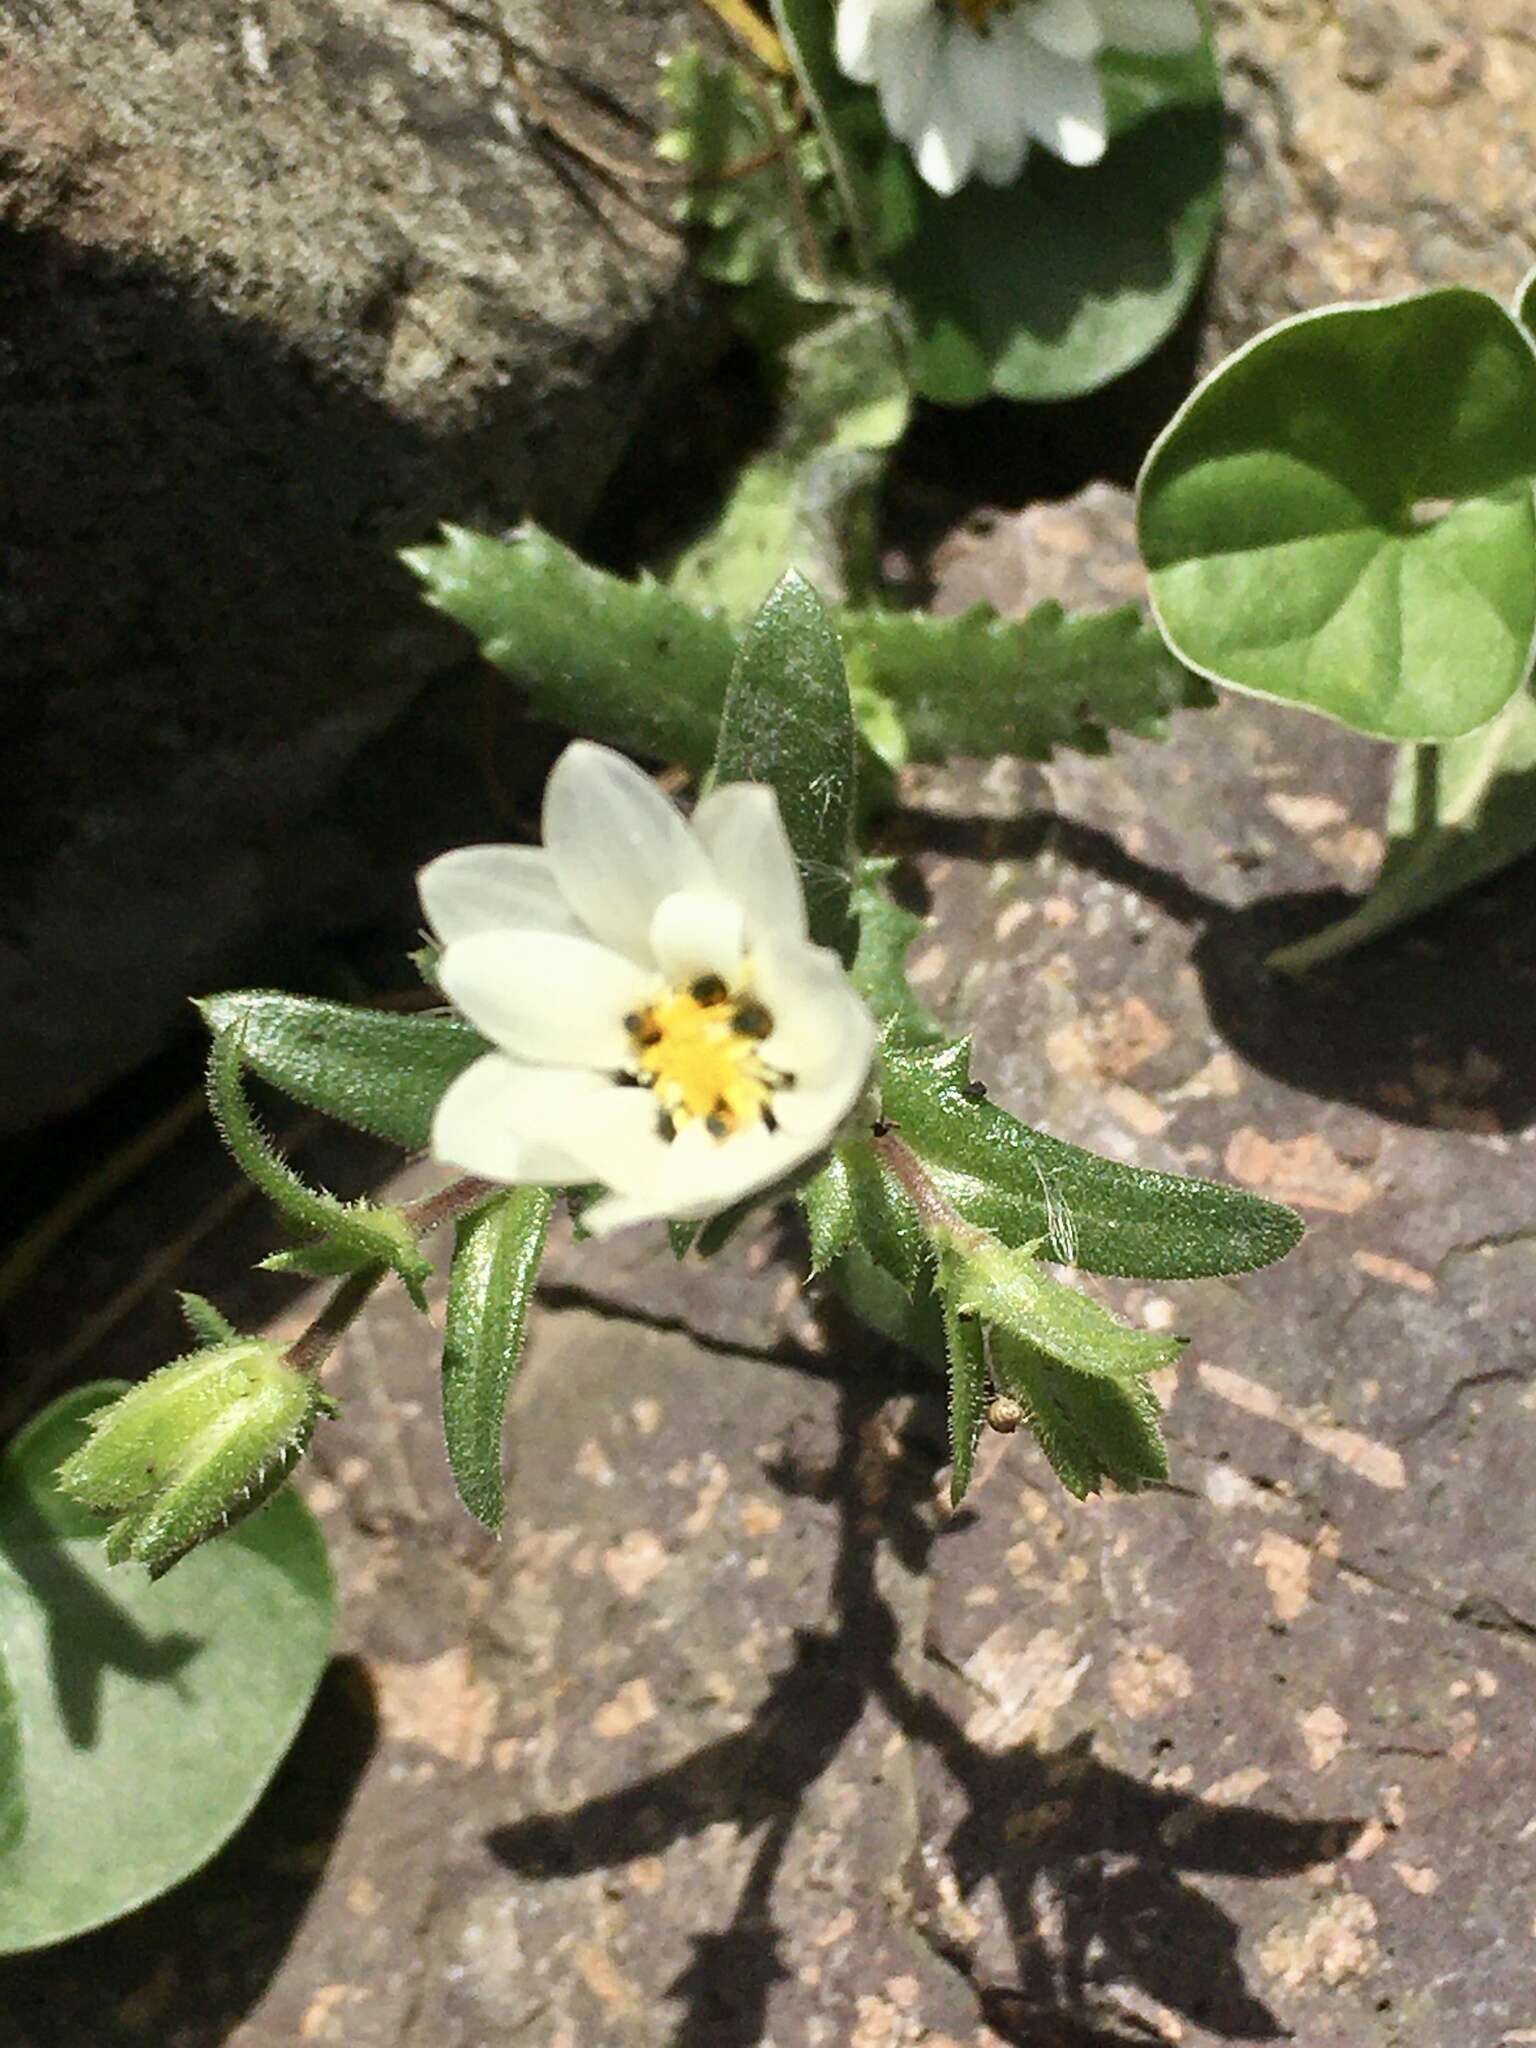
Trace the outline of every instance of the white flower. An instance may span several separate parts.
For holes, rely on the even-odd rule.
[[[834,953],[809,943],[800,879],[771,789],[741,783],[715,789],[687,821],[638,768],[611,750],[581,741],[565,750],[548,780],[543,809],[543,849],[477,845],[441,855],[419,874],[424,913],[442,947],[437,978],[455,1006],[495,1047],[450,1085],[435,1114],[431,1148],[437,1160],[506,1183],[571,1185],[600,1182],[611,1191],[583,1217],[595,1232],[646,1219],[698,1220],[778,1180],[827,1145],[861,1093],[872,1062],[877,1029]]]
[[[1032,139],[1073,166],[1098,162],[1107,144],[1105,101],[1096,59],[1106,46],[1139,53],[1166,53],[1194,47],[1204,32],[1194,0],[839,0],[835,40],[840,68],[857,82],[876,85],[886,124],[913,151],[921,177],[939,194],[952,195],[974,174],[990,184],[1009,185],[1019,176]]]

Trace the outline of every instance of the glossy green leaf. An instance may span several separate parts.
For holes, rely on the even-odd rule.
[[[1189,1278],[1252,1270],[1281,1258],[1299,1241],[1303,1226],[1294,1212],[1242,1191],[1195,1179],[1124,1166],[1033,1130],[993,1104],[968,1097],[969,1045],[963,1042],[936,1049],[890,1049],[883,1064],[883,1110],[964,1217],[1013,1245],[1041,1244],[1049,1257],[1094,1273],[1147,1278]]]
[[[214,1033],[239,1027],[241,1053],[248,1069],[301,1103],[412,1151],[429,1145],[432,1115],[446,1087],[488,1047],[469,1027],[455,1018],[402,1015],[268,992],[238,992],[205,998],[197,1007]]]
[[[772,787],[801,874],[811,938],[851,958],[856,940],[850,909],[856,755],[852,706],[838,636],[817,593],[793,570],[779,583],[744,634],[721,719],[713,772],[715,783],[756,782]]]
[[[647,577],[633,583],[601,573],[537,528],[529,526],[505,541],[446,526],[441,544],[407,550],[401,558],[422,579],[429,602],[470,630],[488,660],[522,684],[537,714],[567,729],[646,758],[679,762],[700,773],[709,765],[735,652],[735,636],[724,618],[705,615]]]
[[[458,1225],[449,1289],[442,1369],[443,1422],[449,1459],[463,1503],[488,1529],[499,1530],[504,1512],[501,1458],[506,1401],[522,1354],[528,1314],[544,1249],[553,1200],[550,1190],[528,1186],[497,1197]]]
[[[1402,748],[1388,809],[1389,846],[1378,881],[1354,911],[1317,934],[1274,953],[1269,964],[1282,971],[1301,972],[1346,953],[1415,918],[1536,849],[1536,697],[1528,685],[1485,728],[1441,747]]]
[[[916,324],[913,370],[920,391],[941,402],[966,405],[996,392],[1019,400],[1059,400],[1099,388],[1143,360],[1175,325],[1194,293],[1218,217],[1222,156],[1219,80],[1212,54],[1202,49],[1178,57],[1146,58],[1111,51],[1103,59],[1113,140],[1099,166],[1075,169],[1036,147],[1017,183],[1002,190],[974,180],[950,199],[940,199],[905,169],[916,203],[916,230],[889,256],[885,268]]]
[[[906,976],[905,959],[911,943],[923,929],[925,920],[899,906],[887,892],[886,879],[897,862],[886,857],[861,860],[856,873],[851,904],[859,926],[858,948],[850,972],[852,982],[882,1026],[887,1045],[920,1045],[942,1042],[948,1035],[913,991]]]
[[[383,1266],[398,1274],[419,1309],[426,1311],[424,1285],[431,1272],[431,1260],[422,1252],[402,1212],[392,1207],[344,1204],[326,1192],[313,1189],[283,1159],[259,1125],[247,1101],[242,1077],[244,1024],[241,1019],[215,1035],[209,1062],[209,1098],[217,1124],[238,1164],[292,1230],[313,1237],[317,1243],[274,1255],[266,1264],[272,1269],[331,1276]]]
[[[1023,1406],[1028,1423],[1061,1483],[1080,1500],[1101,1489],[1107,1479],[1128,1491],[1168,1477],[1167,1459],[1159,1425],[1160,1409],[1155,1395],[1142,1381],[1123,1383],[1071,1370],[1003,1330],[992,1336],[992,1364],[998,1383]]]
[[[1308,707],[1374,736],[1424,742],[1460,737],[1497,715],[1528,675],[1536,624],[1536,349],[1516,320],[1488,295],[1455,287],[1380,305],[1335,307],[1283,322],[1224,363],[1185,404],[1149,454],[1139,486],[1139,533],[1157,618],[1175,653],[1213,680]]]
[[[1028,1247],[1013,1248],[994,1242],[982,1247],[947,1251],[941,1262],[941,1285],[948,1313],[975,1315],[1077,1372],[1121,1381],[1139,1377],[1175,1362],[1186,1340],[1129,1326],[1088,1296],[1052,1277]]]
[[[1211,703],[1209,687],[1183,671],[1133,605],[1073,616],[1050,600],[1017,621],[1002,621],[985,605],[945,619],[917,613],[865,611],[850,613],[839,622],[852,682],[873,692],[900,724],[910,758],[938,762],[957,754],[1012,754],[1045,761],[1059,745],[1096,753],[1107,751],[1110,731],[1161,739],[1172,710]]]
[[[952,1467],[950,1493],[951,1506],[958,1508],[969,1487],[987,1403],[988,1372],[985,1341],[981,1324],[973,1317],[963,1314],[950,1294],[944,1295],[944,1322],[949,1380],[949,1425]]]
[[[20,1723],[25,1826],[0,1859],[0,1953],[57,1943],[130,1911],[194,1872],[227,1840],[255,1803],[298,1728],[328,1656],[334,1592],[318,1526],[295,1494],[287,1490],[228,1537],[199,1551],[160,1583],[106,1564],[95,1519],[56,1493],[52,1472],[84,1439],[88,1414],[122,1390],[101,1384],[72,1393],[46,1411],[14,1442],[0,1468],[0,1634]]]

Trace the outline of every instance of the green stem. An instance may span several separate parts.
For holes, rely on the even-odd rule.
[[[351,1323],[359,1315],[390,1268],[380,1265],[360,1269],[343,1280],[317,1315],[288,1349],[284,1361],[298,1371],[317,1372]],[[496,1193],[498,1184],[473,1177],[465,1177],[404,1207],[403,1214],[415,1234],[422,1235],[457,1219]]]

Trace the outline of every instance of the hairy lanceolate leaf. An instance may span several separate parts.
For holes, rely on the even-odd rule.
[[[216,1346],[240,1342],[241,1335],[216,1306],[200,1295],[189,1291],[179,1291],[178,1297],[185,1319],[194,1334],[203,1345]]]
[[[465,1507],[490,1529],[500,1529],[503,1515],[501,1452],[506,1401],[522,1353],[528,1313],[545,1244],[553,1197],[549,1190],[526,1186],[497,1197],[459,1224],[451,1273],[442,1365],[443,1418],[449,1460]]]
[[[991,1336],[992,1369],[999,1386],[1018,1401],[1053,1470],[1069,1492],[1080,1499],[1100,1490],[1106,1479],[1128,1491],[1168,1476],[1167,1460],[1159,1426],[1160,1409],[1155,1394],[1140,1380],[1121,1382],[1072,1370],[1006,1331],[997,1329]]]
[[[856,1243],[852,1243],[832,1264],[827,1277],[861,1322],[939,1372],[945,1368],[946,1350],[942,1305],[938,1293],[930,1288],[919,1288],[913,1298]]]
[[[1143,1278],[1190,1278],[1250,1270],[1276,1261],[1296,1245],[1304,1228],[1294,1212],[1242,1191],[1191,1178],[1124,1166],[1033,1130],[991,1103],[970,1099],[969,1044],[961,1042],[938,1048],[891,1048],[883,1059],[882,1110],[962,1215],[1013,1245],[1041,1245],[1047,1256],[1090,1272]]]
[[[982,1246],[946,1252],[941,1262],[941,1285],[949,1312],[979,1316],[990,1325],[1010,1333],[1072,1370],[1116,1380],[1135,1379],[1176,1361],[1185,1339],[1127,1326],[1089,1297],[1050,1276],[1029,1247],[1012,1248],[993,1241]]]
[[[522,685],[539,715],[560,726],[646,758],[679,762],[701,773],[713,757],[716,731],[735,653],[735,636],[724,618],[705,615],[647,577],[631,583],[590,568],[577,555],[533,526],[505,541],[446,526],[441,544],[407,550],[401,558],[424,582],[429,602],[468,628],[489,660]]]
[[[239,1029],[241,1056],[248,1070],[305,1105],[414,1152],[429,1145],[432,1115],[448,1084],[489,1048],[473,1030],[456,1018],[396,1014],[268,992],[239,992],[206,997],[197,1007],[214,1034]]]
[[[913,613],[866,611],[851,613],[839,622],[852,681],[875,692],[903,730],[910,758],[937,762],[955,754],[1013,754],[1043,761],[1060,745],[1101,753],[1115,729],[1143,737],[1163,737],[1172,710],[1211,703],[1210,687],[1182,670],[1133,605],[1073,616],[1047,601],[1019,621],[1002,621],[985,605],[948,619]]]
[[[985,1337],[979,1320],[962,1312],[948,1293],[944,1297],[944,1322],[949,1380],[949,1420],[952,1466],[950,1505],[958,1507],[969,1487],[986,1405],[988,1374]]]
[[[1176,654],[1215,681],[1304,706],[1376,737],[1417,742],[1456,739],[1494,718],[1529,676],[1536,623],[1536,347],[1517,319],[1485,293],[1452,287],[1381,304],[1331,307],[1284,321],[1230,358],[1188,400],[1149,453],[1138,487],[1139,536],[1157,619]]]
[[[911,1298],[919,1292],[919,1282],[932,1258],[932,1249],[910,1198],[867,1142],[853,1142],[840,1146],[820,1172],[798,1192],[811,1240],[813,1273],[825,1270],[855,1243]]]
[[[244,1820],[294,1737],[328,1657],[334,1597],[322,1539],[313,1517],[290,1488],[220,1541],[200,1549],[160,1583],[108,1566],[95,1517],[57,1492],[52,1475],[85,1439],[91,1414],[125,1390],[116,1383],[75,1390],[48,1409],[14,1441],[0,1466],[0,1637],[21,1729],[20,1826],[11,1805],[13,1841],[0,1852],[0,1952],[26,1951],[70,1938],[131,1911],[184,1879],[215,1853]],[[0,1733],[0,1787],[10,1777]]]
[[[236,1162],[294,1231],[317,1241],[294,1252],[276,1254],[267,1263],[271,1268],[334,1276],[376,1266],[396,1271],[419,1309],[426,1310],[424,1284],[432,1268],[400,1210],[391,1207],[348,1206],[329,1194],[309,1187],[278,1153],[251,1112],[242,1081],[243,1025],[238,1021],[214,1036],[209,1065],[209,1094],[214,1116]]]
[[[941,1042],[948,1036],[911,988],[904,965],[909,946],[924,927],[924,920],[895,903],[884,884],[896,862],[888,858],[869,858],[858,863],[851,904],[858,921],[859,943],[849,975],[881,1025],[888,1045],[921,1045]]]
[[[1344,919],[1270,956],[1271,967],[1298,973],[1340,956],[1413,919],[1536,849],[1536,697],[1528,685],[1484,728],[1442,746],[1401,749],[1388,810],[1389,847],[1379,877],[1369,894]]]
[[[849,914],[856,762],[853,713],[838,636],[820,599],[804,578],[792,571],[781,580],[745,632],[722,714],[713,771],[716,783],[759,782],[772,788],[801,873],[811,938],[852,958],[856,934]]]

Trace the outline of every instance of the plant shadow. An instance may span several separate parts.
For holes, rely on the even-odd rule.
[[[969,1983],[981,2014],[1002,2039],[1036,2048],[1102,2048],[1162,2038],[1118,2006],[1109,1987],[1126,1986],[1229,2039],[1275,2040],[1284,2029],[1243,1977],[1235,1922],[1191,1881],[1202,1874],[1257,1879],[1299,1871],[1340,1853],[1357,1824],[1212,1805],[1177,1791],[1152,1788],[1097,1758],[1087,1738],[1052,1752],[1027,1743],[1000,1751],[983,1748],[936,1695],[914,1686],[903,1668],[898,1622],[878,1583],[877,1552],[885,1545],[913,1575],[928,1569],[935,1544],[961,1523],[934,1516],[934,1476],[947,1457],[938,1395],[918,1400],[893,1446],[885,1499],[873,1510],[860,1473],[889,1395],[889,1382],[862,1376],[840,1394],[839,1452],[828,1465],[805,1471],[785,1461],[768,1474],[785,1491],[833,1501],[841,1512],[829,1627],[796,1632],[794,1655],[747,1726],[624,1788],[562,1813],[541,1813],[492,1832],[488,1844],[502,1865],[526,1882],[609,1868],[725,1823],[756,1844],[728,1926],[693,1938],[693,1959],[666,1989],[683,2010],[670,2037],[674,2048],[753,2048],[773,2031],[773,1987],[788,1978],[775,1895],[805,1801],[873,1704],[910,1745],[938,1761],[964,1813],[940,1847],[964,1895],[993,1886],[1005,1924],[1013,1966],[1001,1977],[954,1931],[916,1844],[903,1877],[913,1929]]]
[[[1333,924],[1359,901],[1336,888],[1280,893],[1236,909],[1170,871],[1135,857],[1107,831],[1042,812],[1000,822],[914,810],[902,813],[898,834],[901,847],[974,859],[984,839],[989,860],[1029,861],[1048,849],[1063,860],[1135,894],[1196,934],[1191,956],[1215,1030],[1236,1053],[1261,1072],[1321,1099],[1353,1104],[1399,1124],[1519,1132],[1536,1117],[1536,1040],[1521,993],[1536,985],[1536,864],[1528,859],[1415,922],[1302,977],[1282,976],[1265,966],[1271,952]]]
[[[378,1718],[371,1686],[359,1661],[344,1656],[330,1663],[293,1745],[249,1818],[206,1867],[162,1897],[117,1921],[62,1945],[0,1961],[0,2037],[33,2048],[106,2048],[150,2038],[185,2043],[187,2048],[216,2048],[263,1995],[277,1971],[318,1886],[352,1798],[378,1740]]]

